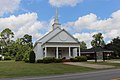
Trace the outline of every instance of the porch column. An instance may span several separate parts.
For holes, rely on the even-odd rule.
[[[79,56],[81,56],[80,51],[80,47],[78,48],[79,50]]]
[[[47,57],[47,47],[45,47],[45,57]]]
[[[71,47],[69,47],[69,58],[71,58]]]
[[[58,60],[58,47],[56,47],[56,57]]]

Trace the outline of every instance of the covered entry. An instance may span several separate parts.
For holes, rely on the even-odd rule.
[[[80,47],[45,47],[43,50],[44,53],[43,57],[53,57],[63,59],[61,58],[67,59],[72,58],[78,56],[80,56]]]

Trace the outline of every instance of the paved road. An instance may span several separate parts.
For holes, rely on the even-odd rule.
[[[115,78],[120,78],[120,69],[113,69],[109,70],[104,70],[91,72],[83,73],[70,74],[60,75],[53,76],[39,77],[32,77],[26,78],[28,77],[13,79],[0,79],[1,80],[111,80]]]

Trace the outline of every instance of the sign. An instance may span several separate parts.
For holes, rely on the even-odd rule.
[[[98,60],[103,60],[103,53],[102,52],[98,52],[96,53],[97,59]]]

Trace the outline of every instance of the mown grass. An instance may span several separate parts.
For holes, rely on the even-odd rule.
[[[6,62],[0,61],[0,78],[16,77],[32,76],[41,76],[54,75],[61,74],[72,73],[85,72],[95,70],[95,69],[83,67],[77,66],[66,65],[61,63],[44,64],[36,64],[38,63],[33,64],[21,62],[9,61],[4,61]]]

